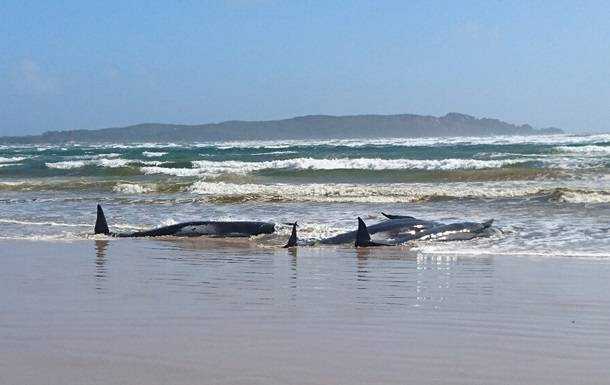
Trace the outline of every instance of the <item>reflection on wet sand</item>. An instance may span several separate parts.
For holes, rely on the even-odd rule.
[[[147,279],[176,289],[187,288],[192,292],[205,296],[206,301],[226,302],[229,298],[254,304],[270,304],[289,294],[288,301],[300,301],[304,293],[313,287],[325,288],[340,287],[350,280],[350,276],[355,279],[357,290],[351,293],[355,304],[370,306],[438,306],[451,297],[467,295],[475,296],[488,295],[493,292],[493,258],[488,256],[479,258],[443,255],[427,255],[409,247],[354,248],[350,247],[312,247],[294,248],[264,247],[250,239],[236,238],[162,238],[139,243],[159,268],[146,274]],[[108,244],[100,244],[97,248],[99,256],[106,250]],[[355,261],[355,270],[342,262]],[[277,289],[283,287],[291,290],[285,291]]]
[[[313,283],[323,282],[323,288],[339,285],[352,275],[357,283],[355,302],[361,304],[372,304],[414,306],[430,305],[437,306],[451,296],[462,295],[480,296],[493,294],[494,258],[489,256],[472,258],[461,256],[439,255],[427,255],[408,247],[388,247],[370,248],[334,247],[278,248],[261,246],[250,239],[236,238],[177,238],[172,237],[152,240],[115,241],[117,246],[130,241],[154,262],[147,266],[152,270],[143,275],[146,279],[176,288],[187,287],[191,290],[205,295],[209,299],[222,301],[232,294],[238,296],[245,292],[251,302],[258,303],[266,302],[278,295],[274,289],[283,285],[291,290],[291,300],[297,300],[299,290],[305,290]],[[95,240],[96,281],[101,282],[107,280],[108,272],[106,266],[109,240]],[[352,259],[357,267],[353,270],[341,262]],[[305,258],[308,263],[300,264],[300,258]],[[313,257],[317,263],[310,263]]]
[[[203,237],[158,237],[153,240],[164,247],[169,248],[191,251],[228,250],[237,249],[242,251],[247,250],[257,250],[272,249],[274,245],[266,245],[256,240],[248,238],[238,237],[221,238],[201,236]]]
[[[82,384],[82,378],[94,378],[94,383],[127,382],[191,384],[205,378],[219,384],[254,383],[290,383],[296,373],[312,384],[379,383],[399,384],[409,377],[418,384],[435,377],[457,385],[480,383],[499,385],[514,382],[514,367],[519,367],[520,383],[605,383],[607,375],[609,300],[607,294],[610,262],[562,258],[535,260],[511,256],[477,256],[425,254],[413,249],[381,248],[362,250],[344,247],[282,249],[253,246],[248,242],[233,242],[220,248],[221,240],[194,240],[104,240],[79,243],[10,243],[3,248],[15,251],[0,258],[3,293],[0,339],[0,362],[6,363],[0,375],[8,383],[44,383],[44,375],[30,369],[34,366],[48,368],[62,384]],[[19,381],[26,372],[33,381]],[[117,269],[108,269],[109,261],[116,262]]]
[[[289,248],[285,250],[287,251],[287,252],[291,257],[291,264],[292,274],[291,276],[293,283],[290,288],[296,289],[297,287],[298,271],[298,248]]]
[[[100,283],[105,280],[107,275],[106,260],[106,255],[109,242],[108,240],[95,240],[94,244],[96,257],[95,258],[95,278],[98,283],[97,289],[102,290]]]

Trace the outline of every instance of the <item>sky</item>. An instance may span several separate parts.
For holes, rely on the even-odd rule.
[[[450,111],[541,127],[555,126],[571,130],[591,132],[610,131],[610,4],[604,1],[307,1],[255,0],[193,1],[53,1],[3,0],[0,4],[0,135],[36,134],[47,130],[112,127],[148,122],[196,124],[229,120],[266,120],[313,114],[414,113],[439,116]]]

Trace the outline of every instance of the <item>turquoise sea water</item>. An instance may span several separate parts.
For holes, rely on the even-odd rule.
[[[38,146],[0,146],[0,238],[72,240],[90,237],[96,203],[102,203],[106,208],[111,228],[127,230],[198,219],[261,219],[279,223],[297,220],[302,224],[301,237],[315,239],[353,229],[356,215],[373,223],[380,218],[379,211],[392,212],[445,221],[496,219],[499,232],[490,239],[459,242],[459,248],[463,253],[506,252],[540,255],[559,254],[604,257],[609,255],[610,181],[610,134],[513,137],[471,137],[361,140],[357,139],[211,143],[147,143],[83,145],[77,144]],[[422,242],[412,246],[440,251],[457,246]],[[287,235],[287,229],[279,228],[277,243]],[[276,240],[256,239],[263,244]]]

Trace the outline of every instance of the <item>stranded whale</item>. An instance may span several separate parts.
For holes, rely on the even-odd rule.
[[[371,241],[370,234],[364,221],[359,216],[358,221],[358,227],[355,244],[356,247],[386,246],[399,245],[414,240],[426,240],[447,241],[466,240],[490,235],[489,231],[493,222],[493,219],[483,222],[463,222],[448,224],[440,224],[436,226],[411,233],[401,234],[393,238],[387,240],[381,243]]]
[[[417,232],[442,225],[442,223],[432,221],[422,220],[408,216],[391,216],[384,214],[389,219],[379,223],[367,227],[369,234],[383,233],[388,237],[395,237],[405,233]],[[357,231],[351,231],[328,238],[323,239],[318,243],[323,244],[342,244],[356,241]]]
[[[416,240],[425,240],[448,241],[464,240],[492,235],[491,227],[493,219],[483,222],[461,222],[449,224],[445,224],[438,222],[421,220],[410,216],[382,214],[389,220],[367,227],[362,219],[358,216],[358,230],[348,232],[329,238],[324,239],[318,242],[314,241],[305,243],[311,246],[317,244],[343,244],[353,241],[356,247],[393,246]],[[293,247],[297,245],[297,223],[290,223],[293,227],[291,235],[285,247]],[[385,241],[373,241],[370,234],[381,233],[386,236]]]
[[[97,205],[97,217],[95,227],[95,234],[103,234],[115,237],[142,237],[175,236],[190,237],[203,235],[221,237],[246,237],[263,234],[270,234],[275,232],[275,223],[251,221],[198,221],[186,222],[157,228],[149,230],[127,233],[118,233],[110,232],[104,213],[100,205]]]

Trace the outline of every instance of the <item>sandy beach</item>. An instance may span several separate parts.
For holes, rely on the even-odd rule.
[[[434,255],[410,250],[406,247],[358,251],[352,248],[315,247],[292,250],[262,247],[245,240],[233,243],[199,240],[99,240],[64,242],[3,241],[0,262],[0,384],[233,384],[531,384],[607,384],[609,374],[610,336],[609,260],[605,259],[503,255]]]

